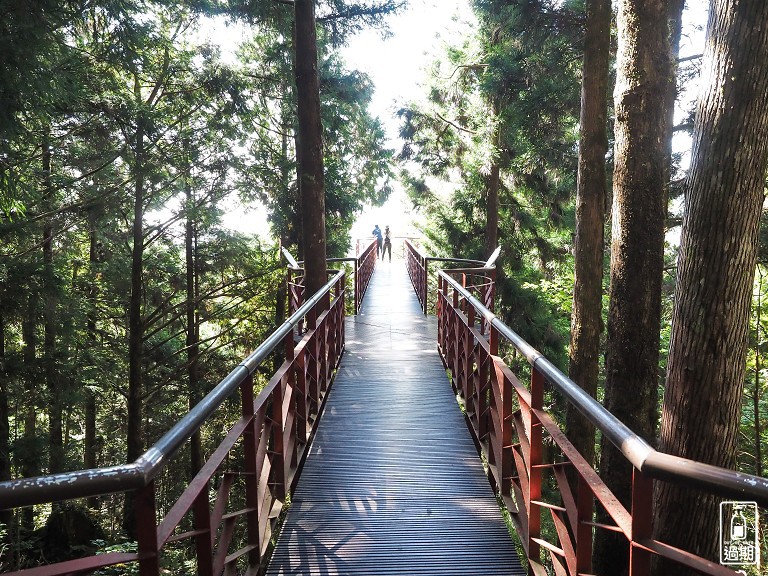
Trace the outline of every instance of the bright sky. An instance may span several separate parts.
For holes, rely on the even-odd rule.
[[[371,32],[363,33],[353,39],[343,53],[349,67],[365,71],[374,80],[376,91],[370,112],[381,119],[387,127],[391,146],[398,150],[397,123],[394,115],[400,103],[422,97],[421,85],[427,68],[446,41],[470,30],[474,20],[467,0],[412,0],[407,10],[388,20],[394,36],[383,40],[378,33]],[[395,235],[418,235],[412,222],[419,217],[411,214],[411,206],[403,190],[398,187],[383,207],[367,207],[359,217],[352,231],[353,250],[356,238],[368,237],[375,224],[389,224]],[[707,14],[706,2],[702,0],[688,0],[683,19],[683,34],[680,47],[680,57],[702,54]],[[678,134],[675,143],[676,150],[690,149],[690,139],[687,134]],[[689,99],[696,98],[697,86],[691,86],[682,96]],[[684,112],[680,108],[675,121],[680,121]],[[684,166],[688,161],[687,156],[683,161]]]
[[[446,41],[462,31],[466,33],[472,16],[467,0],[409,0],[407,9],[387,19],[392,34],[384,39],[379,31],[365,31],[351,38],[348,45],[341,52],[349,69],[356,69],[367,73],[375,84],[375,91],[370,110],[372,115],[380,118],[387,131],[390,147],[398,151],[396,109],[402,103],[420,98],[422,91],[420,87],[425,71]],[[403,190],[398,187],[383,207],[367,207],[359,217],[351,233],[353,252],[356,239],[369,237],[375,223],[382,227],[389,224],[395,236],[416,234],[409,215],[410,205]],[[268,229],[263,208],[244,212],[244,207],[234,206],[225,219],[225,224],[233,228],[246,231]],[[218,21],[208,28],[209,38],[225,46],[242,41],[247,34],[246,30]]]
[[[470,30],[474,19],[467,0],[409,0],[407,8],[399,14],[388,18],[391,36],[383,39],[377,31],[367,31],[354,36],[341,52],[349,68],[366,72],[375,83],[375,92],[370,110],[372,115],[379,117],[387,129],[390,147],[398,151],[400,144],[397,135],[398,124],[395,115],[397,108],[407,101],[422,98],[422,86],[426,68],[440,52],[445,43]],[[366,207],[351,231],[353,249],[357,238],[368,238],[375,223],[382,227],[389,224],[395,236],[416,234],[410,204],[403,190],[397,188],[383,207]],[[684,57],[703,52],[706,3],[702,0],[688,0],[684,20],[684,29],[680,53]],[[266,218],[263,210],[254,210],[244,214],[242,209],[234,209],[231,227],[239,229],[266,229]],[[241,40],[247,34],[242,30],[217,26],[211,29],[213,38],[226,36],[230,42]],[[676,138],[676,149],[685,149],[690,146],[687,137]],[[697,91],[694,86],[687,96],[692,99]]]
[[[372,115],[378,116],[386,127],[389,138],[389,146],[398,151],[400,143],[397,137],[398,124],[394,113],[404,102],[421,98],[425,70],[438,54],[446,41],[469,28],[473,16],[466,0],[411,0],[406,10],[387,19],[393,35],[383,40],[379,32],[368,31],[355,36],[342,52],[349,68],[366,72],[374,82],[376,89],[370,110]],[[359,217],[351,232],[353,251],[356,239],[369,237],[374,225],[378,224],[382,229],[388,224],[395,236],[417,236],[410,212],[411,208],[404,191],[398,186],[388,201],[381,207],[367,207]]]

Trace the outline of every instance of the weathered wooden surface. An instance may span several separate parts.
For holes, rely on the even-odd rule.
[[[401,260],[378,263],[360,315],[347,319],[347,347],[267,574],[345,574],[520,575],[524,574],[436,350],[436,321],[422,314]]]

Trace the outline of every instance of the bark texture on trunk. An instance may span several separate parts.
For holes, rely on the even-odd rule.
[[[2,310],[0,308],[0,481],[9,480],[11,471],[10,446],[10,419],[8,391],[8,381],[5,364],[5,322]],[[0,516],[1,521],[6,516]]]
[[[674,123],[675,103],[677,99],[678,91],[677,82],[679,49],[682,32],[682,14],[685,4],[685,0],[669,0],[668,11],[668,20],[670,44],[671,63],[671,80],[668,84],[665,107],[666,117],[665,127],[667,132],[665,139],[666,148],[665,159],[665,207],[669,207],[669,194],[672,176],[672,140],[674,129]]]
[[[486,179],[486,224],[485,251],[484,258],[489,258],[497,247],[498,239],[499,217],[499,193],[501,184],[500,171],[500,152],[501,138],[499,112],[500,107],[498,98],[494,97],[492,101],[492,107],[493,121],[496,123],[493,134],[493,144],[495,148],[489,173]]]
[[[296,57],[295,68],[298,108],[298,133],[297,152],[300,202],[302,215],[303,245],[306,278],[305,282],[307,299],[316,293],[326,282],[326,255],[325,202],[322,131],[320,108],[317,41],[314,0],[296,0],[294,4],[295,10],[295,47]]]
[[[608,83],[610,52],[611,0],[588,0],[582,77],[579,155],[576,206],[576,224],[574,254],[575,271],[569,359],[569,377],[592,396],[596,396],[599,371],[600,337],[602,329],[602,293],[605,223],[607,192],[605,158],[608,146],[607,131]],[[594,461],[595,428],[572,406],[568,404],[566,422],[569,439],[589,463]]]
[[[496,248],[498,243],[499,211],[500,170],[498,158],[495,158],[487,178],[487,189],[486,206],[487,216],[486,227],[485,250],[484,256],[486,259],[490,257]]]
[[[134,151],[134,212],[132,230],[131,289],[128,314],[128,355],[129,371],[127,401],[127,444],[126,463],[133,463],[143,453],[143,412],[142,408],[143,378],[142,368],[144,332],[142,313],[144,236],[143,222],[145,193],[144,186],[144,134],[143,121],[139,118]],[[135,537],[135,522],[132,503],[132,494],[127,494],[123,519],[123,529],[128,537]]]
[[[197,232],[193,214],[195,201],[189,182],[186,185],[187,207],[188,212],[185,229],[186,290],[186,336],[187,358],[187,371],[189,391],[189,405],[190,411],[202,398],[202,393],[199,372],[199,342],[198,297],[199,293],[197,267]],[[203,460],[200,431],[196,431],[190,439],[190,479],[194,477],[203,465]]]
[[[48,216],[44,219],[42,240],[43,262],[44,332],[43,346],[44,374],[48,398],[47,409],[49,420],[49,473],[57,473],[64,470],[63,421],[63,378],[57,378],[56,367],[56,314],[58,301],[53,258],[53,218]],[[47,212],[53,211],[53,188],[51,180],[52,170],[52,154],[48,133],[43,138],[42,151],[43,207]]]
[[[654,441],[657,415],[659,376],[660,299],[663,264],[665,205],[666,99],[671,79],[667,2],[663,0],[620,0],[618,4],[618,32],[617,77],[614,95],[615,115],[615,165],[613,190],[610,289],[606,367],[605,407],[631,429],[648,441]],[[631,467],[615,446],[602,439],[600,473],[608,486],[625,505],[629,504],[631,489]],[[627,569],[628,547],[622,535],[598,530],[595,547],[595,573],[620,575]]]
[[[10,435],[10,418],[8,388],[8,381],[5,362],[5,322],[2,309],[0,309],[0,481],[11,480]],[[5,538],[0,538],[0,565],[10,568],[13,564],[13,557],[11,545],[11,535],[13,531],[13,510],[2,510],[0,514],[0,523],[6,530]]]
[[[34,290],[29,291],[24,319],[22,325],[24,375],[24,392],[25,398],[24,413],[23,438],[26,449],[19,456],[19,465],[21,476],[26,478],[41,475],[40,465],[42,458],[37,441],[37,416],[38,394],[37,385],[38,377],[37,354],[37,334],[38,298]],[[22,531],[31,532],[34,528],[34,507],[29,506],[22,509],[19,513],[19,523]]]
[[[134,214],[132,228],[131,290],[129,303],[128,332],[129,377],[127,401],[128,408],[127,435],[127,462],[131,463],[141,455],[143,446],[142,417],[142,376],[143,332],[142,307],[144,234],[143,225],[144,197],[144,176],[143,172],[144,140],[143,130],[141,126],[136,131],[134,175],[135,179]]]
[[[697,108],[691,169],[688,178],[668,368],[659,447],[666,452],[728,468],[735,464],[746,356],[747,334],[756,259],[759,221],[763,203],[768,140],[768,3],[757,1],[712,0],[710,7],[702,86]],[[713,559],[718,557],[716,532],[718,517],[715,499],[664,483],[657,486],[657,537]],[[659,573],[681,575],[686,573],[678,567],[663,567]]]
[[[756,329],[754,355],[755,353],[754,384],[752,396],[753,420],[754,431],[753,429],[755,469],[754,473],[758,476],[763,476],[762,461],[762,449],[761,445],[762,433],[762,421],[760,412],[761,384],[761,373],[762,367],[760,345],[760,338],[762,311],[763,275],[759,267],[755,267],[759,276],[758,283],[758,295],[756,305]]]
[[[98,261],[98,253],[96,227],[95,222],[91,222],[89,237],[89,262],[90,266],[89,277],[89,290],[88,297],[90,305],[87,317],[87,335],[90,346],[95,350],[98,345],[97,332],[97,313],[98,285],[95,268]],[[87,390],[85,394],[85,411],[84,464],[87,469],[95,468],[97,464],[96,422],[97,412],[96,394],[91,390]],[[98,500],[94,498],[88,498],[87,505],[91,508],[98,508]]]

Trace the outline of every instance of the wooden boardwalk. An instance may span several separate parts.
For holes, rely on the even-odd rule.
[[[401,259],[378,263],[360,315],[347,319],[346,350],[269,567],[267,574],[451,575],[525,575],[436,351],[436,318],[423,316]]]

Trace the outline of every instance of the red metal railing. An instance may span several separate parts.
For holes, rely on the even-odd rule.
[[[406,252],[406,267],[417,297],[420,303],[422,310],[426,313],[427,309],[428,281],[428,265],[426,257],[407,239],[404,241]]]
[[[238,573],[257,574],[269,549],[271,535],[282,507],[293,488],[330,383],[344,348],[345,273],[339,272],[218,385],[204,399],[134,463],[0,483],[0,510],[118,492],[132,492],[138,538],[137,553],[109,553],[10,573],[19,576],[59,575],[88,572],[112,565],[137,562],[141,576],[159,576],[163,550],[176,541],[193,542],[198,574],[207,576]],[[155,498],[159,476],[177,451],[239,388],[242,406],[241,416],[173,506],[159,519]],[[253,374],[274,351],[282,351],[286,360],[254,399]],[[192,529],[178,533],[178,527],[192,514]],[[228,460],[242,462],[242,469],[226,470]],[[300,325],[307,327],[296,343],[295,328]]]
[[[354,301],[354,313],[358,315],[366,291],[375,268],[377,256],[376,244],[373,240],[357,257],[337,258],[331,258],[326,261],[330,263],[353,263]],[[300,262],[296,262],[291,256],[289,262],[287,283],[288,287],[289,309],[291,313],[299,307],[304,301],[303,269]]]
[[[509,328],[446,271],[440,271],[438,292],[438,347],[456,392],[464,402],[469,426],[489,465],[489,478],[502,497],[514,521],[529,560],[530,574],[545,576],[542,554],[547,555],[556,575],[590,574],[593,530],[608,529],[624,534],[630,550],[629,576],[648,576],[651,556],[658,555],[711,575],[735,575],[733,571],[708,560],[652,539],[652,496],[654,479],[679,483],[733,499],[757,501],[762,507],[768,504],[768,480],[683,459],[655,451]],[[544,407],[544,386],[551,386],[579,409],[624,455],[634,468],[631,509],[626,509],[608,489],[596,472],[575,449]],[[530,386],[526,388],[498,354],[501,338],[509,343],[531,366]],[[603,506],[615,524],[608,526],[593,522],[593,510],[595,499]],[[559,489],[556,502],[545,502],[542,487],[547,479]],[[546,513],[549,517],[554,541],[547,541],[542,528]],[[485,335],[476,327],[481,316],[491,328]],[[565,473],[574,469],[577,480],[574,492]]]
[[[375,268],[377,256],[376,243],[374,239],[358,256],[355,260],[355,314],[359,313],[363,298],[366,292]]]
[[[406,266],[417,297],[425,314],[429,313],[430,305],[429,299],[430,287],[437,288],[437,281],[432,284],[429,274],[429,262],[433,262],[468,265],[468,267],[443,269],[455,278],[487,307],[492,310],[495,296],[495,287],[496,271],[492,263],[498,255],[498,250],[489,262],[456,258],[429,257],[423,254],[409,239],[404,240],[406,251]],[[481,329],[489,327],[481,321]]]

